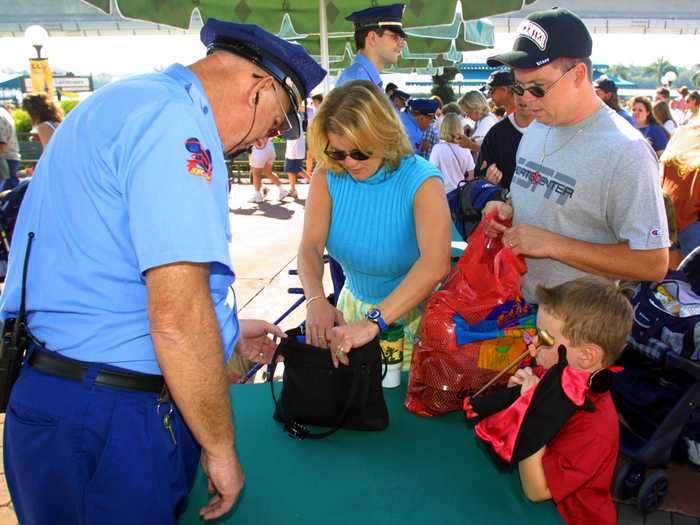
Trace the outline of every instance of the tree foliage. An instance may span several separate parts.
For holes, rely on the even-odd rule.
[[[431,90],[431,95],[435,95],[439,96],[444,104],[455,101],[455,94],[450,84],[450,83],[455,77],[458,71],[456,68],[448,67],[444,67],[442,75],[436,75],[432,77],[433,81],[433,86]]]

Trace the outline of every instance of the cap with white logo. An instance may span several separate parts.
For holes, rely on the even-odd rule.
[[[531,69],[541,67],[558,58],[585,58],[590,57],[592,50],[592,40],[589,32],[582,20],[576,14],[566,9],[554,8],[549,10],[537,12],[532,14],[522,21],[518,28],[518,35],[514,43],[512,51],[504,53],[488,58],[487,64],[493,68],[503,63],[513,68],[524,69]]]

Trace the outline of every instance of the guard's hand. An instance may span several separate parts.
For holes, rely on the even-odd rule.
[[[331,329],[336,325],[344,325],[345,321],[341,312],[330,304],[325,298],[320,298],[308,304],[305,326],[306,330],[306,342],[311,345],[323,348],[328,348],[331,337]]]
[[[260,320],[247,320],[241,319],[240,324],[241,336],[236,349],[237,353],[248,360],[259,363],[270,363],[276,349],[277,345],[270,336],[275,336],[283,338],[287,335],[277,326],[268,322]]]
[[[334,367],[338,367],[339,363],[345,365],[349,365],[349,359],[347,354],[354,348],[360,347],[374,339],[379,333],[379,327],[373,322],[366,320],[362,320],[353,323],[335,327],[331,330],[330,349]]]
[[[206,506],[200,508],[200,517],[205,520],[212,520],[220,517],[229,511],[238,498],[244,484],[244,475],[236,453],[226,459],[213,456],[202,450],[201,461],[202,468],[208,480],[208,492],[213,495]]]
[[[562,237],[549,231],[533,226],[525,224],[521,224],[510,228],[505,229],[503,235],[503,244],[511,248],[515,254],[539,258],[555,258],[555,251]]]

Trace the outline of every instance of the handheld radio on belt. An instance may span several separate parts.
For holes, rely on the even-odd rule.
[[[0,413],[5,413],[12,388],[17,379],[29,345],[30,337],[26,324],[26,313],[25,298],[27,271],[32,242],[34,237],[34,232],[29,232],[23,267],[20,305],[18,314],[16,318],[10,318],[5,320],[0,341]]]

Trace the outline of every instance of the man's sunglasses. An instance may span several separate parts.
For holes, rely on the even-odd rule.
[[[514,84],[511,89],[514,94],[518,96],[523,96],[526,91],[536,98],[542,98],[568,73],[575,68],[575,65],[566,71],[546,89],[541,86],[535,85],[530,86],[526,87],[518,83]]]
[[[326,147],[323,152],[330,158],[336,161],[341,162],[345,160],[348,157],[358,161],[364,161],[369,159],[372,154],[368,155],[357,149],[352,150],[348,152],[341,150],[329,150],[329,143]]]

